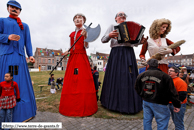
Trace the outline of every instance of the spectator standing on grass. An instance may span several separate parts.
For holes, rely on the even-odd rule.
[[[172,111],[174,110],[174,113],[179,112],[181,104],[180,103],[177,92],[174,86],[172,78],[164,72],[157,68],[158,66],[158,61],[155,59],[150,59],[147,63],[147,70],[139,75],[138,76],[135,85],[136,92],[143,98],[143,115],[144,117],[143,122],[144,130],[152,130],[152,121],[154,116],[157,123],[157,130],[167,130],[168,128],[168,124],[170,117],[170,112],[168,107],[169,101],[172,101],[174,108]]]
[[[93,69],[92,73],[94,81],[96,93],[97,99],[97,102],[99,98],[98,94],[99,82],[99,72],[97,70],[97,66],[94,66]]]
[[[186,108],[187,98],[187,85],[185,81],[183,81],[179,76],[178,78],[179,73],[179,69],[175,67],[170,67],[168,71],[168,75],[173,79],[174,85],[179,96],[179,100],[181,101],[181,105],[180,110],[178,113],[175,113],[173,110],[174,108],[171,102],[169,105],[169,106],[171,113],[172,119],[175,125],[175,130],[184,130],[184,116]]]
[[[54,74],[51,74],[49,80],[48,81],[48,85],[52,85],[51,86],[50,92],[53,93],[51,94],[56,93],[55,84],[55,80],[54,82],[55,78],[54,80]]]

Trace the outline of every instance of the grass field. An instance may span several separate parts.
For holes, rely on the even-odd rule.
[[[58,113],[61,93],[61,89],[56,91],[58,92],[55,94],[51,94],[50,91],[50,86],[47,86],[48,82],[49,74],[50,71],[43,71],[41,72],[32,72],[30,73],[32,81],[34,82],[34,86],[33,84],[36,99],[37,107],[38,111],[46,111],[56,113]],[[109,119],[112,118],[121,120],[125,119],[126,120],[140,119],[143,118],[143,112],[141,112],[137,114],[124,114],[112,111],[105,109],[101,104],[99,100],[98,102],[98,112],[93,115],[90,117],[103,118]],[[64,77],[65,71],[54,71],[55,80],[56,79],[60,77]],[[103,83],[104,73],[105,72],[100,72],[99,79],[101,82],[102,83]],[[42,88],[42,92],[40,92],[40,87],[37,85],[46,85],[46,86]],[[101,87],[99,91],[99,97],[101,92]]]

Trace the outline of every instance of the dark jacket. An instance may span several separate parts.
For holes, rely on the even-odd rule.
[[[98,90],[99,84],[98,80],[99,76],[99,72],[95,70],[93,71],[92,72],[94,81],[96,92]]]
[[[174,86],[172,78],[168,75],[157,68],[153,68],[149,67],[148,70],[142,73],[137,77],[135,85],[135,88],[137,92],[145,101],[160,104],[165,105],[169,104],[169,101],[172,101],[173,105],[178,108],[180,108],[181,105],[179,100],[178,98],[178,94]]]
[[[62,77],[60,81],[60,77],[59,79],[58,77],[56,83],[61,84],[62,84],[63,80],[63,79]]]
[[[51,82],[55,80],[50,78],[48,80],[48,85],[51,85]]]

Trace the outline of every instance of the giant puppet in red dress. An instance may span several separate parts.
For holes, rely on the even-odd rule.
[[[68,62],[66,72],[64,77],[64,81],[60,102],[59,111],[62,115],[69,116],[80,116],[80,117],[92,115],[92,114],[97,113],[96,112],[98,108],[97,104],[96,93],[93,79],[88,58],[86,52],[85,47],[88,44],[84,42],[84,37],[85,39],[83,32],[84,32],[82,26],[86,19],[84,15],[82,14],[76,14],[73,19],[75,23],[76,27],[76,31],[75,31],[70,34],[71,46],[82,33],[83,35],[78,41],[75,45],[70,52],[70,56]]]

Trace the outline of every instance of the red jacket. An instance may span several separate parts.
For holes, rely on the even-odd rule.
[[[12,82],[8,82],[4,81],[0,83],[0,96],[10,96],[14,95],[14,88],[16,91],[16,99],[19,99],[20,97],[20,95],[18,85],[17,83],[13,81],[13,86],[11,86]]]

